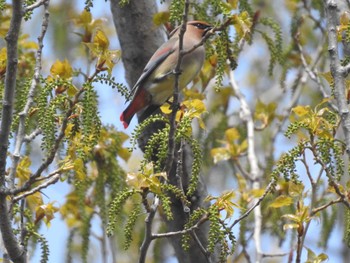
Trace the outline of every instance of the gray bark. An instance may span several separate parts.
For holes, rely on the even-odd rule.
[[[111,0],[111,8],[122,51],[122,59],[126,73],[126,80],[131,88],[137,80],[147,62],[156,49],[165,41],[165,37],[161,32],[161,30],[154,25],[152,21],[153,16],[157,11],[157,7],[154,0],[141,0],[135,1],[131,0],[129,4],[123,7],[119,6],[119,0]],[[203,253],[197,243],[191,242],[189,251],[183,251],[181,244],[181,236],[176,236],[169,239],[174,248],[176,255],[180,263],[195,262],[218,262],[215,260],[216,254],[209,259]],[[183,205],[180,201],[173,198],[172,203],[172,209],[174,216],[174,220],[165,222],[169,231],[177,231],[182,230],[187,220],[188,216],[184,211]],[[189,181],[192,164],[192,154],[189,147],[184,147],[183,158],[183,183],[185,190]],[[204,205],[203,201],[207,194],[206,185],[200,180],[197,191],[191,200],[192,204],[191,210]],[[140,149],[143,149],[147,140],[162,124],[156,123],[145,132],[139,142]],[[202,245],[206,248],[207,242],[208,224],[203,224],[196,233]],[[176,185],[176,180],[175,176],[177,160],[173,160],[173,167],[169,176],[170,182]]]
[[[18,55],[18,39],[21,26],[22,16],[22,1],[13,1],[12,10],[12,15],[9,30],[5,38],[7,45],[7,60],[4,97],[2,105],[2,118],[0,127],[0,184],[1,190],[4,190],[6,186],[6,181],[5,177],[6,173],[7,155],[11,124],[15,92],[17,71]],[[7,252],[4,256],[6,259],[8,255],[12,261],[18,263],[22,263],[26,262],[26,254],[23,248],[19,243],[12,229],[11,218],[7,201],[7,196],[2,192],[0,195],[0,227],[2,239]]]

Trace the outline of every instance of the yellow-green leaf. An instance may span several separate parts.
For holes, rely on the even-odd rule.
[[[26,198],[27,203],[30,210],[35,211],[37,207],[43,204],[42,194],[39,192],[35,192],[35,193],[28,196]]]
[[[283,230],[285,231],[289,229],[298,229],[299,227],[299,225],[297,224],[286,224],[284,225],[283,226]]]
[[[82,159],[78,158],[74,161],[74,170],[77,178],[75,179],[80,180],[84,180],[86,177],[86,175],[84,163]]]
[[[291,197],[297,197],[302,195],[304,189],[304,185],[302,184],[296,184],[292,182],[289,182],[288,187],[288,192]]]
[[[233,9],[237,9],[238,5],[238,0],[227,0],[227,1],[231,6]]]
[[[330,71],[326,72],[323,72],[317,73],[326,80],[330,86],[334,86],[334,80],[332,75]]]
[[[310,107],[311,106],[302,106],[300,105],[295,107],[291,110],[298,116],[301,117],[305,115],[310,113],[312,111]]]
[[[44,204],[37,207],[36,210],[36,214],[35,223],[37,223],[42,219],[44,219],[45,224],[48,226],[50,225],[50,221],[54,218],[54,213],[56,213],[59,209],[53,205],[53,203],[52,202],[45,205]]]
[[[246,11],[241,12],[243,13],[233,15],[232,19],[234,27],[235,27],[236,31],[236,32],[240,38],[249,38],[251,30],[252,24],[252,22],[248,12]]]
[[[55,78],[59,78],[68,79],[72,77],[73,71],[71,66],[67,59],[63,60],[65,61],[56,60],[56,61],[52,66],[50,70],[51,76]]]
[[[298,223],[301,222],[301,218],[299,216],[292,214],[288,214],[284,215],[281,217],[286,218],[290,220]]]
[[[171,107],[171,105],[167,104],[163,104],[160,108],[163,113],[167,115],[171,113],[172,112]]]
[[[94,44],[100,48],[102,50],[107,50],[109,46],[109,41],[107,37],[104,32],[100,29],[98,30],[97,30],[95,35],[93,39],[93,44]]]
[[[20,184],[21,185],[28,180],[31,174],[30,165],[31,165],[31,161],[29,157],[28,156],[24,156],[20,161],[17,167],[16,173],[17,171],[17,177],[19,178]]]
[[[109,74],[113,73],[112,72],[113,67],[119,62],[121,55],[121,51],[119,50],[108,50],[106,55],[105,56],[105,64],[107,68]]]
[[[214,148],[210,151],[212,158],[213,156],[214,162],[214,163],[218,163],[218,162],[230,159],[230,154],[228,150],[229,149],[223,148]]]
[[[281,195],[282,196],[278,196],[269,206],[269,207],[274,208],[278,208],[291,205],[293,203],[293,199],[292,198],[287,196]]]
[[[252,188],[251,193],[255,198],[259,198],[265,193],[265,189],[253,189]]]
[[[4,47],[0,49],[0,74],[6,73],[5,72],[7,61],[7,49]]]
[[[69,85],[67,90],[67,94],[72,97],[75,96],[78,91],[78,88],[74,85]]]
[[[156,13],[153,17],[153,22],[156,26],[160,26],[164,24],[169,21],[170,13],[167,11],[163,11],[165,12],[160,12]]]
[[[118,156],[119,156],[125,161],[126,161],[130,158],[131,154],[129,150],[125,148],[123,148],[121,147],[118,151]]]
[[[240,135],[237,129],[235,128],[230,128],[225,131],[225,135],[227,142],[231,144],[236,140],[240,138]]]
[[[92,16],[90,12],[89,12],[84,9],[80,16],[79,17],[79,22],[85,25],[89,24],[92,20]]]

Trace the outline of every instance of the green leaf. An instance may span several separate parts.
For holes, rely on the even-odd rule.
[[[232,143],[236,140],[240,138],[241,137],[237,129],[235,128],[230,128],[225,131],[225,135],[227,142],[231,144]]]
[[[220,147],[221,148],[215,148],[211,149],[210,153],[214,160],[214,162],[215,164],[221,161],[229,160],[230,158],[231,157],[229,152],[228,149]]]
[[[304,189],[304,185],[302,184],[298,184],[291,182],[289,182],[288,187],[288,192],[291,197],[297,197],[302,195]]]
[[[290,220],[298,223],[301,222],[301,218],[299,216],[292,214],[288,214],[284,215],[281,217],[286,218]]]
[[[243,11],[243,12],[237,15],[236,13],[232,18],[233,24],[236,30],[237,35],[241,38],[249,39],[251,31],[252,23],[251,17],[249,15],[247,11]]]
[[[57,78],[68,79],[72,77],[73,71],[73,70],[70,64],[66,58],[64,61],[56,60],[56,61],[51,67],[50,72],[52,77]]]
[[[278,208],[291,205],[292,203],[293,205],[293,199],[290,197],[282,195],[283,196],[278,196],[269,206],[269,207],[274,208]]]
[[[291,229],[298,229],[299,225],[297,224],[286,224],[283,226],[283,230],[285,231]]]
[[[292,113],[293,112],[299,117],[305,116],[305,115],[310,113],[311,112],[313,111],[311,110],[310,106],[300,106],[300,105],[295,107],[292,109]]]

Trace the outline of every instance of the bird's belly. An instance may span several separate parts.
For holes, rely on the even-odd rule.
[[[152,96],[152,104],[159,105],[160,105],[164,104],[166,100],[170,98],[173,94],[174,93],[175,77],[173,74],[169,74],[169,75],[161,80],[161,81],[151,84],[148,90]],[[199,73],[201,64],[199,63],[195,63],[190,67],[186,67],[186,69],[182,71],[179,77],[179,90],[181,90],[186,87],[188,83],[192,81],[195,76]]]

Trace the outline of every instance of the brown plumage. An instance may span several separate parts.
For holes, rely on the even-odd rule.
[[[131,102],[121,115],[119,119],[123,122],[124,128],[127,128],[133,116],[138,112],[151,106],[160,106],[166,102],[173,94],[175,78],[173,72],[178,62],[179,50],[179,38],[180,26],[170,34],[170,39],[161,46],[153,55],[145,67],[139,79],[136,83],[132,90],[133,97]],[[179,88],[183,89],[188,83],[192,81],[199,72],[204,62],[205,56],[205,50],[203,45],[197,48],[183,57],[180,69],[181,73],[179,77]],[[204,35],[212,28],[208,23],[200,21],[190,21],[187,24],[183,40],[183,51],[189,50],[199,43]]]

